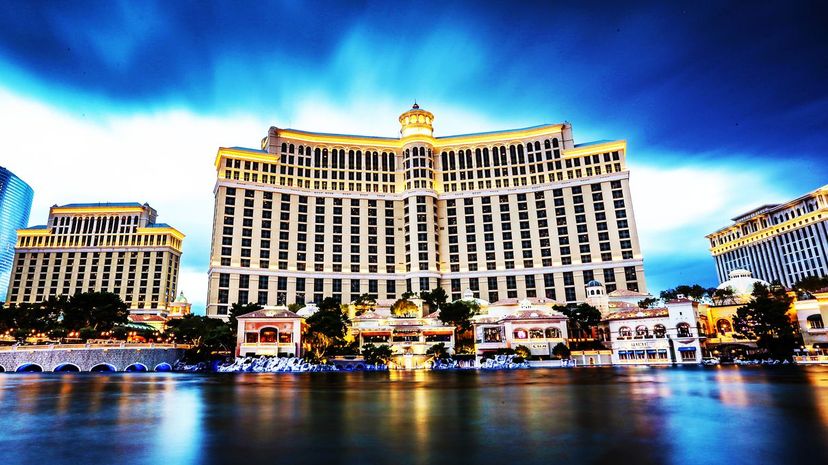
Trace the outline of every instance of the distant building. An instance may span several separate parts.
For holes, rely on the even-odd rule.
[[[462,290],[470,288],[490,301],[543,297],[564,302],[583,302],[585,282],[600,278],[609,292],[618,288],[644,291],[646,287],[630,189],[626,141],[620,140],[575,144],[570,123],[540,125],[527,128],[461,135],[433,136],[434,115],[416,105],[398,117],[401,132],[395,137],[330,134],[270,127],[259,148],[223,147],[216,154],[215,214],[209,272],[207,315],[226,318],[231,305],[238,302],[271,305],[316,302],[330,296],[346,304],[365,292],[379,299],[397,299],[407,291],[418,292],[443,287],[453,300],[460,299]]]
[[[11,273],[14,255],[14,249],[17,238],[17,230],[27,226],[34,192],[30,186],[5,168],[0,167],[0,301],[5,301]]]
[[[799,296],[794,304],[800,331],[803,339],[804,351],[813,354],[819,354],[823,356],[828,356],[828,330],[825,326],[825,321],[828,320],[828,287],[815,292]]]
[[[706,236],[710,242],[710,250],[716,264],[719,282],[725,281],[731,272],[738,269],[748,270],[757,278],[770,282],[778,280],[788,288],[803,278],[809,276],[828,276],[828,184],[807,194],[783,204],[764,205],[732,219],[733,224]]]
[[[168,318],[180,318],[191,314],[191,307],[192,305],[187,299],[181,291],[178,297],[172,302],[168,306]]]
[[[47,224],[19,230],[14,259],[14,267],[7,298],[8,303],[40,302],[53,296],[72,295],[79,292],[104,291],[119,295],[133,314],[151,314],[165,317],[176,296],[183,234],[171,226],[156,222],[157,212],[147,204],[133,203],[80,203],[51,207]]]

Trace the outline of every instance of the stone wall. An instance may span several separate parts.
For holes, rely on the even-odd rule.
[[[65,363],[73,365],[80,371],[90,371],[95,367],[101,365],[108,365],[110,371],[124,371],[131,365],[142,366],[146,369],[137,371],[158,371],[166,368],[165,364],[171,367],[175,362],[183,357],[184,349],[178,348],[139,348],[115,346],[111,347],[76,348],[63,348],[57,346],[46,348],[41,346],[35,349],[23,347],[0,351],[0,371],[11,372],[20,370],[29,365],[37,365],[42,369],[37,371],[51,372]]]

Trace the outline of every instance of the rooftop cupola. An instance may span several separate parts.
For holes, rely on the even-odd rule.
[[[399,120],[401,127],[401,137],[404,138],[414,136],[423,136],[432,137],[433,133],[433,123],[434,115],[428,111],[420,109],[419,105],[415,102],[410,110],[400,115]]]

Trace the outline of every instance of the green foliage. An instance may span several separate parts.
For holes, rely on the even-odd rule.
[[[0,329],[13,331],[21,341],[33,333],[45,333],[59,338],[71,331],[78,331],[84,328],[90,328],[93,332],[84,332],[91,337],[97,337],[100,332],[107,331],[128,321],[128,308],[117,295],[105,292],[91,292],[87,293],[79,293],[69,299],[65,296],[53,297],[39,303],[25,303],[10,306],[0,311]]]
[[[328,297],[318,304],[318,311],[306,319],[307,326],[305,338],[311,347],[312,356],[319,360],[323,360],[329,355],[333,354],[331,348],[336,346],[344,337],[347,333],[347,327],[350,321],[346,313],[343,312],[340,303],[332,298]]]
[[[293,303],[288,305],[288,310],[294,313],[295,313],[302,309],[302,308],[306,305],[297,303]]]
[[[796,291],[803,292],[812,293],[822,289],[828,287],[828,276],[819,277],[815,276],[807,276],[798,281],[793,287]]]
[[[124,324],[128,322],[129,311],[127,305],[115,294],[104,292],[77,293],[69,299],[63,313],[63,326],[70,330],[78,330],[85,327],[91,327],[98,331],[108,331],[118,324]]]
[[[448,325],[455,326],[458,331],[468,331],[471,327],[471,323],[470,319],[477,313],[479,307],[476,303],[459,300],[444,305],[440,310],[439,320]]]
[[[638,306],[643,309],[646,309],[651,307],[655,305],[659,302],[659,300],[655,298],[645,298],[638,302]]]
[[[358,296],[352,303],[355,308],[355,315],[358,316],[370,311],[373,311],[376,307],[376,301],[375,297],[370,294],[365,293]]]
[[[565,306],[556,306],[555,309],[568,317],[568,324],[571,329],[570,337],[578,335],[587,337],[592,334],[592,328],[596,327],[600,322],[602,318],[600,310],[592,306],[585,303],[579,304],[572,304]]]
[[[794,326],[787,314],[794,299],[776,282],[769,287],[759,283],[755,284],[752,296],[753,300],[738,309],[733,319],[733,328],[735,332],[747,338],[757,340],[757,346],[769,355],[777,359],[790,359],[798,342]]]
[[[195,361],[205,360],[215,353],[232,352],[236,339],[229,324],[219,319],[194,315],[187,315],[182,318],[170,320],[167,326],[167,331],[176,343],[190,344],[194,346],[188,353],[188,359]]]
[[[411,291],[407,291],[402,294],[401,299],[411,299],[417,297],[417,294]]]
[[[674,288],[661,291],[660,298],[667,300],[677,299],[678,295],[683,295],[687,298],[693,300],[698,301],[706,297],[712,297],[715,290],[714,288],[705,288],[697,284],[690,285],[679,285]]]
[[[552,354],[556,357],[562,359],[569,359],[571,355],[570,349],[564,343],[560,342],[555,346],[553,347]]]
[[[519,345],[515,347],[514,352],[516,357],[520,357],[524,359],[529,359],[527,358],[531,357],[531,352],[529,348],[523,345]]]
[[[442,360],[446,360],[450,358],[449,352],[445,344],[441,342],[433,345],[428,349],[426,350],[425,354],[430,355],[433,359]]]
[[[429,306],[430,312],[433,312],[444,307],[448,300],[448,296],[445,290],[441,287],[438,287],[430,291],[425,291],[421,292],[420,297],[425,304]]]
[[[260,305],[251,303],[241,304],[243,303],[234,303],[229,310],[228,315],[228,323],[233,334],[236,334],[238,325],[237,317],[264,308]]]
[[[378,364],[382,364],[387,365],[391,359],[392,353],[390,346],[386,345],[375,346],[369,343],[362,347],[362,355],[366,363],[377,365]]]
[[[398,317],[416,317],[419,312],[418,306],[406,298],[401,298],[392,305],[390,309],[391,314]]]
[[[727,287],[722,289],[717,289],[713,292],[711,296],[715,304],[724,304],[733,303],[735,296],[735,292],[731,287]]]

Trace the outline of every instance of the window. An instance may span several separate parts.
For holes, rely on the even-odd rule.
[[[502,333],[500,327],[487,327],[483,329],[483,342],[502,342]]]
[[[632,337],[632,332],[631,328],[627,327],[623,327],[619,328],[619,338],[627,338]]]
[[[807,317],[808,327],[810,329],[824,329],[824,322],[822,318],[821,314],[816,314]]]
[[[525,329],[521,328],[516,328],[513,333],[514,339],[527,339],[528,337],[528,333]]]
[[[678,324],[676,328],[677,330],[678,337],[691,337],[692,335],[690,331],[690,325],[687,323],[682,322]]]
[[[660,324],[656,324],[653,329],[654,336],[657,338],[664,338],[666,334],[666,328],[664,325]]]
[[[555,327],[547,327],[545,331],[546,338],[549,339],[554,339],[561,338],[562,336],[561,330]]]
[[[716,323],[716,327],[718,332],[723,335],[732,332],[732,326],[729,320],[725,319],[719,319]],[[820,315],[815,315],[818,316]]]

